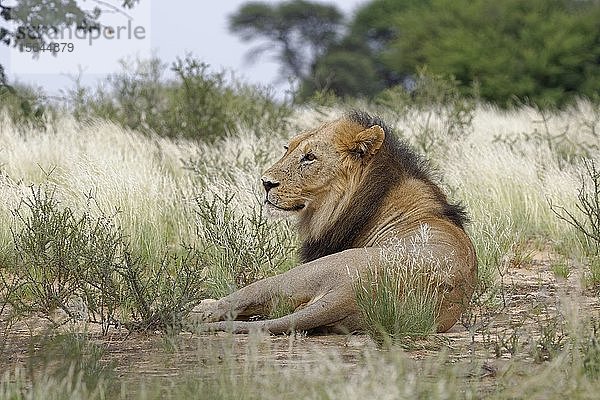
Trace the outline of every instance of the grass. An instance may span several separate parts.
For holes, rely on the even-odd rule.
[[[50,338],[78,351],[72,368],[62,364],[60,375],[55,372],[60,346],[45,346],[54,353],[28,370],[22,359],[10,363],[0,382],[0,398],[120,398],[229,398],[481,398],[583,398],[597,392],[600,360],[596,325],[588,316],[553,305],[556,311],[577,321],[559,325],[540,317],[510,331],[493,330],[508,327],[504,311],[519,299],[513,289],[515,265],[532,265],[534,242],[548,246],[553,259],[566,260],[569,270],[556,263],[553,274],[591,276],[599,269],[585,234],[554,215],[549,203],[562,206],[580,221],[585,221],[578,197],[586,167],[580,157],[597,160],[598,110],[584,101],[570,109],[552,114],[526,107],[504,112],[483,104],[442,114],[416,108],[407,114],[395,113],[386,105],[361,105],[387,118],[397,133],[416,146],[429,146],[429,154],[452,201],[461,200],[472,217],[468,230],[479,256],[479,284],[472,309],[462,321],[470,329],[471,347],[439,346],[421,362],[393,346],[383,353],[367,343],[348,365],[339,344],[331,351],[309,350],[311,340],[289,337],[283,350],[270,347],[276,339],[260,338],[240,346],[235,338],[205,337],[194,344],[192,369],[177,357],[189,356],[189,347],[164,353],[151,348],[158,364],[168,360],[179,368],[177,378],[158,378],[127,370],[126,361],[116,356],[122,376],[110,373],[111,335],[123,328],[153,330],[165,325],[151,323],[180,317],[195,298],[219,296],[255,280],[294,266],[296,239],[290,222],[264,220],[260,205],[260,173],[281,155],[285,137],[340,115],[346,106],[314,109],[298,107],[273,134],[261,133],[242,124],[232,124],[230,134],[214,143],[162,137],[146,130],[142,133],[102,119],[77,119],[66,114],[44,127],[17,124],[4,113],[0,119],[0,350],[14,355],[16,332],[30,331],[33,338],[41,337],[31,322],[57,308],[69,314],[74,304],[93,314],[85,323],[71,316],[62,327],[50,325],[54,337],[72,323],[80,328],[76,334],[97,329],[97,336]],[[357,292],[365,294],[362,310],[380,325],[370,333],[376,341],[386,341],[380,331],[425,335],[433,330],[434,292],[418,291],[427,276],[419,272],[397,269],[401,274],[371,275],[379,286],[357,285]],[[79,279],[93,268],[101,275],[100,265],[110,265],[106,281],[117,296],[103,299],[93,286],[102,279]],[[405,298],[413,302],[395,303],[398,283],[413,279],[415,291]],[[298,349],[311,354],[312,362],[281,365],[277,360],[298,357]],[[43,210],[45,200],[51,207],[38,216],[55,218],[32,226],[37,208]],[[89,321],[105,320],[105,335]],[[173,322],[163,335],[177,335],[178,327]],[[22,347],[26,360],[40,354]],[[408,265],[404,259],[389,259],[390,265]],[[86,378],[105,366],[96,382]],[[105,264],[90,259],[107,255]],[[137,335],[123,342],[145,340]],[[485,364],[489,358],[494,360],[494,369]],[[97,251],[101,245],[115,253]],[[285,308],[284,300],[274,311]]]
[[[598,348],[597,325],[579,325],[570,337],[552,358],[540,363],[516,357],[503,363],[465,358],[449,362],[449,355],[442,352],[420,363],[398,350],[383,352],[368,348],[357,354],[356,365],[348,365],[343,358],[334,351],[325,351],[302,339],[288,339],[290,346],[298,345],[304,348],[305,360],[293,362],[292,356],[283,356],[267,336],[251,336],[242,344],[231,337],[213,339],[210,344],[205,340],[190,341],[202,363],[186,365],[186,371],[175,377],[149,378],[139,377],[135,379],[117,377],[114,364],[98,362],[98,357],[102,351],[94,347],[85,336],[64,335],[47,339],[47,352],[42,356],[33,352],[29,361],[38,363],[36,369],[22,368],[6,371],[0,381],[0,398],[98,398],[175,399],[179,398],[244,399],[274,398],[285,399],[301,398],[312,399],[359,399],[373,397],[447,399],[490,398],[498,399],[517,398],[592,398],[600,387],[598,377],[600,354]],[[502,365],[502,373],[495,377],[496,384],[492,386],[489,380],[496,372],[497,365]],[[287,364],[283,368],[269,361],[277,358]],[[177,361],[162,353],[162,359],[170,363]],[[55,363],[57,354],[61,355],[63,363]],[[235,360],[241,357],[245,361],[241,364]]]
[[[575,206],[579,214],[575,215],[573,211],[561,206],[550,203],[550,207],[559,219],[564,221],[584,236],[587,253],[591,255],[589,275],[587,275],[588,281],[591,285],[596,287],[600,286],[600,270],[599,266],[600,254],[600,171],[598,170],[594,159],[585,158],[583,162],[585,169],[581,177],[581,186],[579,190]]]
[[[419,234],[408,243],[402,242],[382,251],[382,265],[372,265],[364,276],[359,276],[354,286],[355,296],[370,335],[380,347],[408,344],[412,338],[422,338],[436,332],[436,319],[439,313],[440,292],[444,277],[448,273],[447,268],[442,261],[435,258],[427,250],[429,239],[429,227],[423,225]]]
[[[567,279],[570,275],[571,271],[567,263],[563,262],[558,262],[552,265],[552,270],[554,274],[557,278]]]

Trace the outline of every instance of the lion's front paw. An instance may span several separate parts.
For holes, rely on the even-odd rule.
[[[221,316],[218,311],[218,300],[212,299],[206,299],[201,301],[201,303],[192,309],[191,312],[190,317],[197,322],[215,322],[219,321]]]

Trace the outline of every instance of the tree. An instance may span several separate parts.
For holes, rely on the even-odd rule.
[[[345,37],[337,43],[330,45],[323,54],[315,60],[310,77],[302,82],[299,93],[301,99],[310,97],[315,91],[324,91],[333,93],[339,97],[372,97],[385,88],[399,83],[402,79],[397,73],[386,66],[382,59],[382,55],[392,39],[396,37],[398,29],[393,23],[395,16],[407,9],[427,0],[377,0],[367,3],[358,9],[353,19],[347,27]]]
[[[0,0],[0,19],[6,22],[5,26],[0,28],[0,42],[5,45],[15,47],[22,51],[28,46],[32,48],[39,48],[46,44],[53,34],[65,28],[74,27],[78,30],[89,32],[100,29],[101,25],[98,20],[102,12],[101,6],[106,7],[108,3],[97,0],[92,1],[97,5],[91,10],[85,10],[80,7],[75,0],[19,0],[15,6],[8,6],[2,5],[2,0]],[[140,0],[122,0],[122,8],[131,8]],[[0,65],[0,84],[6,84],[6,79],[2,65]]]
[[[310,77],[302,81],[298,92],[298,98],[302,100],[310,98],[315,92],[323,92],[332,93],[339,97],[362,97],[371,98],[385,88],[380,78],[377,65],[371,51],[363,41],[356,41],[353,37],[349,37],[340,43],[330,47],[323,56],[317,59],[313,65]]]
[[[600,87],[600,1],[593,0],[373,0],[361,7],[350,22],[345,36],[314,61],[313,73],[317,79],[302,86],[304,96],[311,90],[329,88],[337,94],[348,96],[366,96],[382,87],[389,87],[411,81],[421,67],[426,67],[430,74],[453,77],[460,83],[464,94],[471,93],[475,84],[482,99],[505,106],[523,102],[530,102],[542,106],[563,106],[579,95],[598,99]]]
[[[396,16],[418,5],[425,5],[429,4],[429,0],[377,0],[366,3],[358,9],[352,22],[350,23],[349,36],[362,39],[375,52],[385,49],[389,42],[398,35],[399,27],[394,24],[394,20]]]
[[[419,4],[395,15],[393,24],[399,31],[388,44],[382,59],[386,67],[405,76],[413,74],[419,66],[426,65],[432,73],[452,75],[466,87],[477,82],[482,98],[504,105],[525,101],[543,105],[562,106],[577,95],[592,96],[600,92],[600,7],[598,1],[574,0],[430,0],[426,6]]]
[[[302,81],[310,78],[314,61],[322,56],[331,45],[337,42],[343,25],[343,16],[335,6],[302,0],[294,0],[272,5],[261,2],[251,2],[244,5],[229,18],[229,28],[231,32],[239,35],[245,41],[265,40],[266,42],[249,52],[251,60],[267,51],[274,52],[282,67],[282,72],[285,76],[289,75]]]

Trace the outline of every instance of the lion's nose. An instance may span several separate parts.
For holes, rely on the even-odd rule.
[[[262,183],[267,193],[270,189],[271,189],[280,185],[280,184],[278,181],[272,180],[266,177],[261,177]]]

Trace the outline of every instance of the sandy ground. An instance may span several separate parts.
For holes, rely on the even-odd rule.
[[[600,308],[599,295],[582,288],[582,272],[573,265],[568,279],[556,278],[551,269],[552,255],[547,251],[532,251],[525,261],[517,265],[511,265],[503,275],[503,291],[496,296],[498,306],[492,309],[474,306],[471,315],[466,316],[448,332],[414,344],[412,349],[404,350],[407,356],[415,360],[431,359],[444,350],[449,363],[474,358],[480,362],[480,377],[494,377],[512,357],[521,357],[525,363],[539,362],[532,354],[532,346],[540,348],[539,356],[543,361],[544,349],[540,347],[541,338],[548,326],[555,326],[553,343],[560,343],[564,325],[581,316],[598,316]],[[334,354],[349,369],[360,363],[367,349],[377,349],[367,335],[353,335],[307,336],[231,335],[227,333],[196,335],[185,333],[169,337],[158,333],[129,334],[125,331],[113,330],[103,337],[96,326],[91,326],[86,329],[93,341],[104,348],[103,362],[114,363],[119,377],[135,379],[142,377],[168,377],[183,376],[203,366],[226,360],[240,363],[250,357],[275,367],[282,366],[308,365],[321,362],[325,354]],[[41,334],[50,327],[49,323],[39,319],[30,319],[13,326],[7,337],[0,363],[0,371],[24,365],[31,349],[41,345],[31,337]],[[63,330],[84,330],[81,326],[64,325]]]

